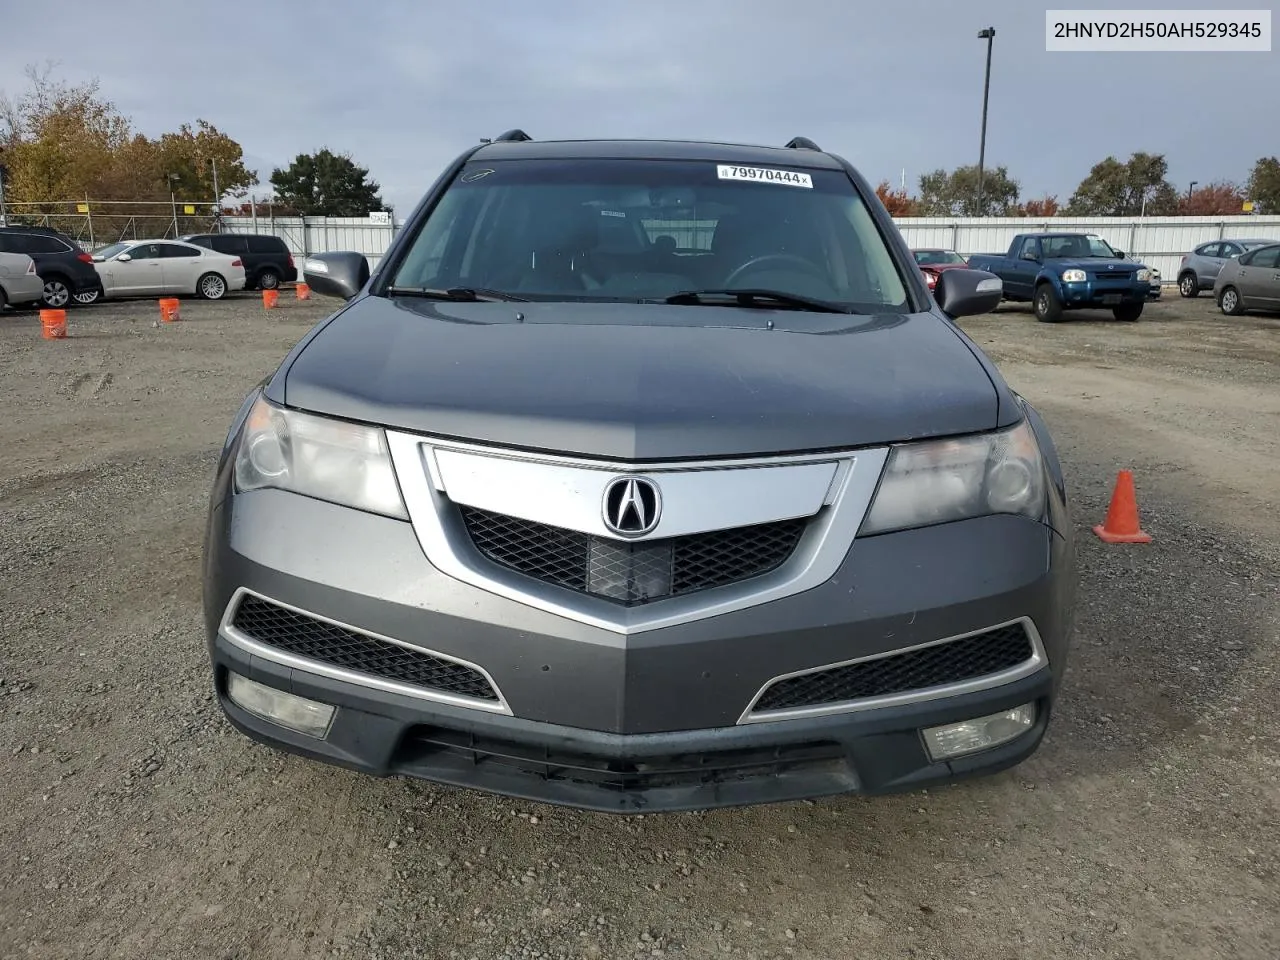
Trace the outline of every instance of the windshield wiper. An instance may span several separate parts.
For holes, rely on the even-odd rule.
[[[390,296],[400,296],[463,302],[504,302],[508,301],[527,302],[524,298],[499,291],[468,288],[450,288],[444,289],[417,287],[391,286],[385,292]]]
[[[785,292],[765,289],[709,289],[683,291],[664,298],[664,303],[682,305],[727,305],[762,308],[782,306],[816,312],[840,313],[849,314],[859,312],[848,307],[823,300]]]

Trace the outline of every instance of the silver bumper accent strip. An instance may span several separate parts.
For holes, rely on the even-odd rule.
[[[219,633],[227,642],[256,657],[306,672],[357,685],[427,701],[511,716],[512,712],[500,689],[487,670],[475,663],[351,625],[299,608],[241,586],[232,596],[225,609],[219,625]],[[374,675],[338,667],[287,652],[253,639],[232,625],[235,613],[242,599],[247,594],[293,612],[355,633],[467,667],[482,675],[497,697],[497,701],[482,700],[382,678]]]
[[[1047,665],[1047,656],[1041,636],[1030,618],[1024,617],[960,634],[907,647],[783,674],[769,680],[752,699],[737,722],[741,724],[768,722],[835,715],[931,701],[987,690],[1030,676]],[[888,658],[926,648],[945,644],[1013,625],[1023,625],[1032,644],[1032,655],[1022,663],[1010,669],[960,682],[918,689],[889,695],[789,709],[755,712],[755,706],[772,686],[782,681],[805,675],[816,674],[854,664]]]

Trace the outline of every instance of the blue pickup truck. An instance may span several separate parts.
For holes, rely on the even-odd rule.
[[[1091,233],[1021,233],[1015,236],[1006,254],[975,254],[968,258],[968,267],[993,273],[1004,282],[1004,300],[1032,302],[1037,319],[1043,322],[1059,322],[1065,311],[1083,308],[1109,308],[1117,320],[1133,322],[1140,317],[1150,292],[1151,270],[1144,265],[1127,259],[1100,237]]]

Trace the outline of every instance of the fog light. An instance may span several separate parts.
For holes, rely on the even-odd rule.
[[[924,729],[923,734],[931,758],[936,761],[955,757],[994,747],[1012,740],[1024,733],[1035,723],[1036,707],[1034,703],[1028,703],[1010,710],[965,721]]]
[[[242,709],[257,716],[311,737],[322,739],[326,736],[336,707],[307,699],[261,684],[230,671],[228,678],[228,697]]]

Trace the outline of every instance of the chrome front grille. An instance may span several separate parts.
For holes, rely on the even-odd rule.
[[[459,507],[464,527],[474,547],[489,561],[534,579],[631,607],[748,580],[777,569],[792,555],[806,527],[805,519],[793,519],[663,539],[635,542],[619,541],[471,507]]]

